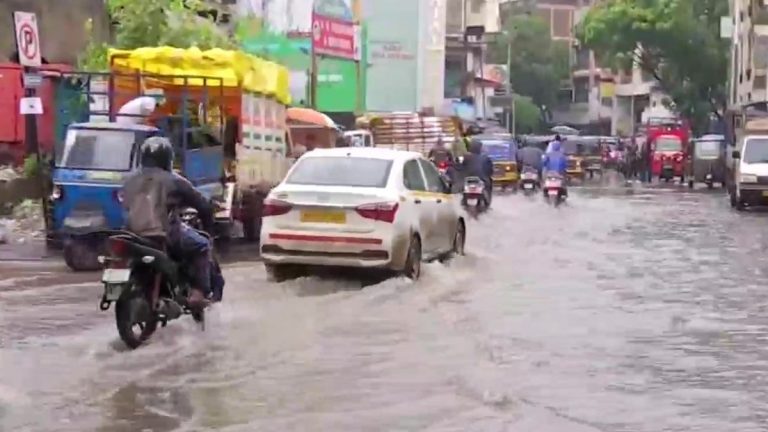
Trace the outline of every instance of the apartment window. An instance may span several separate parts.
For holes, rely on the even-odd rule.
[[[756,75],[754,79],[753,88],[757,90],[765,90],[767,86],[766,87],[767,82],[766,75]]]
[[[552,9],[552,36],[560,38],[568,38],[572,37],[572,19],[573,11],[569,9]]]
[[[576,51],[576,59],[575,70],[588,70],[590,66],[590,50],[583,47],[579,47]]]
[[[464,13],[462,12],[463,0],[448,0],[446,7],[451,13],[446,14],[446,32],[449,34],[460,34],[464,32],[463,23]]]
[[[589,91],[590,91],[588,79],[579,79],[574,81],[574,103],[587,103],[589,100]]]
[[[603,107],[611,108],[613,105],[613,98],[608,97],[604,97],[601,99],[601,103]]]

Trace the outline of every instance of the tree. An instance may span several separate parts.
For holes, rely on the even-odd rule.
[[[538,132],[541,128],[542,120],[540,109],[532,102],[531,98],[523,96],[518,96],[514,98],[515,110],[515,130],[517,134],[528,134]]]
[[[490,51],[490,58],[495,63],[508,64],[507,56],[510,43],[512,54],[509,73],[511,86],[516,93],[530,97],[537,106],[551,106],[555,103],[561,80],[568,77],[569,69],[569,47],[556,44],[551,39],[547,25],[540,18],[527,14],[514,15],[505,20],[505,27],[506,37],[502,38],[492,45]]]
[[[200,0],[107,0],[108,13],[116,25],[112,44],[92,41],[80,58],[80,68],[92,70],[104,70],[108,68],[107,53],[108,48],[131,49],[147,46],[161,46],[165,45],[183,48],[194,46],[204,49],[217,47],[222,48],[233,48],[237,46],[236,41],[217,27],[216,20],[206,16],[209,8]]]
[[[706,126],[710,113],[721,116],[726,104],[726,93],[725,88],[728,72],[728,43],[719,37],[720,16],[728,15],[728,0],[604,0],[589,11],[577,30],[577,36],[583,45],[595,51],[598,56],[604,59],[613,59],[616,67],[627,70],[634,63],[657,80],[662,90],[670,96],[674,104],[673,108],[692,121],[694,128],[700,131]]]

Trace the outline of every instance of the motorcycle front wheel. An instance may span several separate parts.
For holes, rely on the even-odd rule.
[[[134,286],[131,289],[124,291],[115,304],[115,316],[117,329],[121,339],[129,349],[136,349],[149,339],[156,330],[158,325],[158,322],[151,310],[149,303],[146,299],[143,291]]]

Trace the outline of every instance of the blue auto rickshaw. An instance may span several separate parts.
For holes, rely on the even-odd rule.
[[[62,244],[67,265],[74,270],[95,270],[101,268],[97,258],[103,251],[104,242],[111,231],[122,229],[124,224],[121,187],[126,177],[139,167],[139,147],[150,136],[166,136],[173,142],[177,158],[174,168],[184,176],[202,193],[210,198],[219,198],[224,196],[224,155],[221,140],[208,128],[193,124],[191,109],[200,103],[203,118],[207,117],[206,104],[201,104],[197,99],[207,100],[207,91],[200,89],[195,100],[185,82],[175,93],[176,99],[169,101],[175,108],[173,112],[158,116],[154,121],[155,126],[148,125],[148,115],[116,115],[114,110],[97,110],[93,101],[99,97],[108,101],[108,107],[121,96],[112,82],[128,77],[113,73],[72,73],[69,80],[62,80],[68,86],[59,88],[65,95],[59,103],[59,117],[69,120],[102,116],[103,122],[72,122],[60,129],[63,135],[55,153],[55,162],[52,176],[51,215],[49,237]],[[90,83],[96,76],[111,83],[103,92],[93,91]],[[144,97],[142,93],[131,93],[129,97]],[[129,117],[143,117],[134,120]]]
[[[51,198],[52,228],[55,238],[63,244],[65,261],[69,267],[75,270],[88,270],[98,266],[97,260],[104,238],[99,234],[109,230],[120,230],[124,224],[122,202],[121,187],[126,177],[138,167],[138,149],[146,138],[160,134],[159,129],[150,126],[135,124],[106,123],[76,123],[69,126],[63,145],[57,153],[52,176],[53,186]]]

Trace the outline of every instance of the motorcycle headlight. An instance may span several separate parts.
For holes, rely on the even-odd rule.
[[[740,178],[740,182],[743,183],[757,183],[758,180],[756,175],[748,174],[741,174]]]

